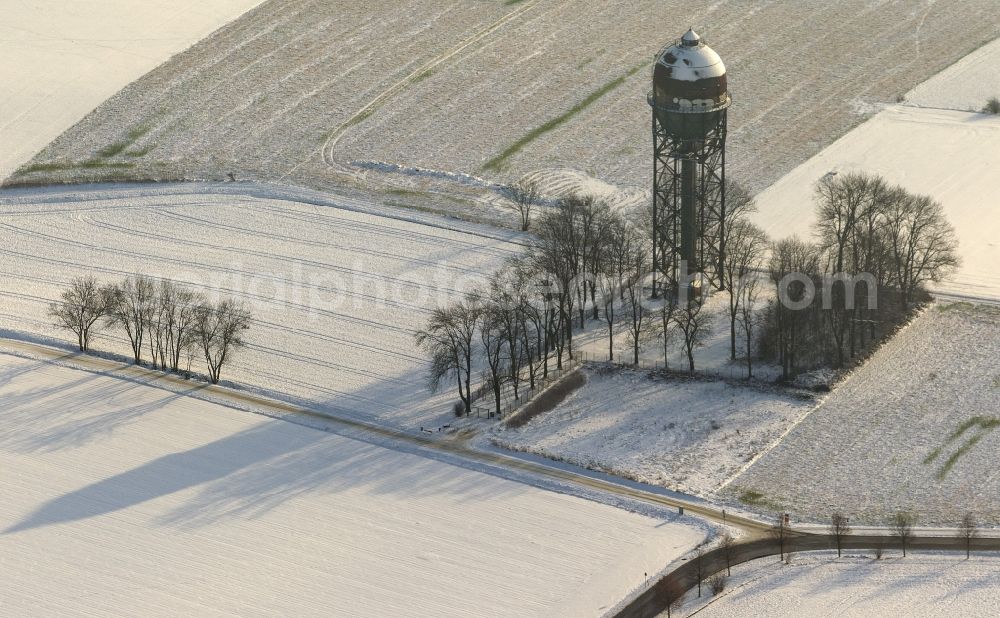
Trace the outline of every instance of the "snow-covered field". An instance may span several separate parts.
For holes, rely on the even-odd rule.
[[[812,194],[816,181],[828,172],[857,170],[875,173],[914,192],[931,195],[944,205],[947,218],[956,228],[963,264],[954,275],[933,288],[940,291],[1000,299],[1000,217],[996,216],[996,196],[1000,194],[1000,174],[995,173],[1000,165],[1000,117],[966,112],[897,106],[886,110],[777,182],[758,196],[760,211],[754,218],[771,236],[779,238],[795,234],[809,239],[815,221]]]
[[[710,494],[766,448],[792,424],[810,410],[814,402],[717,381],[670,379],[651,376],[650,372],[594,366],[583,369],[587,382],[552,411],[546,412],[519,429],[496,428],[493,439],[497,444],[516,450],[526,451],[687,493],[704,496]]]
[[[716,597],[706,596],[699,600],[689,593],[689,603],[674,616],[682,617],[696,614],[700,618],[729,618],[755,616],[835,616],[860,618],[898,616],[936,618],[942,616],[996,616],[1000,611],[1000,587],[995,586],[1000,574],[1000,559],[994,556],[977,556],[966,562],[964,554],[916,552],[903,559],[886,552],[886,558],[877,561],[868,556],[850,555],[837,560],[836,555],[796,555],[789,566],[772,559],[760,560],[735,567],[724,594]]]
[[[0,354],[0,547],[0,613],[11,616],[46,615],[216,615],[595,616],[703,538],[698,529],[644,516],[286,422],[242,412],[156,387],[154,381],[118,378]]]
[[[908,105],[942,108],[966,111],[980,111],[990,98],[1000,96],[1000,38],[963,58],[952,66],[919,85],[906,95],[905,100]]]
[[[671,0],[541,2],[412,0],[354,3],[290,0],[273,0],[131,85],[35,158],[35,164],[73,164],[72,170],[43,169],[20,179],[113,177],[222,178],[231,171],[241,178],[290,181],[315,187],[345,182],[324,163],[321,153],[328,136],[339,135],[331,157],[339,164],[374,161],[509,180],[526,173],[570,169],[634,191],[647,191],[651,172],[647,68],[658,48],[695,24],[726,61],[735,102],[730,117],[729,176],[760,190],[898,96],[1000,34],[1000,25],[988,18],[995,1],[874,3],[864,0],[824,3],[787,0],[766,3]],[[468,202],[452,203],[435,190],[469,193],[452,183],[365,171],[364,187],[395,186],[425,192],[419,199],[455,210],[476,208]],[[135,157],[110,156],[99,161],[131,166],[109,168],[80,166],[134,130],[147,131],[134,143]],[[523,147],[492,172],[482,166],[524,138]],[[605,93],[574,113],[572,109],[599,91]]]
[[[262,0],[174,0],[170,2],[137,2],[133,0],[33,0],[29,2],[5,2],[0,10],[0,85],[0,181],[5,178],[50,142],[123,87],[259,3]]]
[[[805,238],[811,235],[814,219],[813,190],[816,182],[826,173],[856,170],[877,173],[913,192],[930,195],[943,204],[949,221],[956,227],[964,264],[950,279],[934,287],[940,291],[996,299],[1000,298],[1000,217],[996,216],[1000,182],[1000,117],[966,111],[979,110],[990,96],[1000,96],[1000,39],[974,53],[919,86],[906,97],[906,104],[889,107],[827,148],[758,195],[759,212],[754,218],[773,237],[780,238],[795,234]]]
[[[136,272],[173,279],[210,293],[246,299],[255,315],[247,346],[224,371],[223,379],[308,403],[312,407],[408,427],[441,425],[452,401],[450,385],[434,397],[425,389],[426,356],[414,346],[413,332],[424,325],[432,307],[451,302],[498,267],[502,260],[520,248],[505,241],[517,235],[416,213],[406,220],[355,210],[352,202],[308,193],[285,199],[272,191],[228,185],[184,185],[178,186],[21,191],[0,195],[0,328],[23,335],[56,338],[67,343],[72,339],[52,326],[44,311],[73,276],[91,274],[110,282]],[[99,337],[93,348],[127,355],[129,349],[123,335]]]
[[[735,501],[747,490],[757,492],[768,504],[788,510],[795,518],[826,520],[835,509],[850,515],[853,521],[882,525],[890,514],[901,509],[917,513],[921,524],[956,525],[969,510],[993,525],[1000,525],[1000,475],[996,475],[996,456],[1000,443],[1000,308],[966,305],[935,305],[914,321],[855,372],[782,441],[724,490]]]

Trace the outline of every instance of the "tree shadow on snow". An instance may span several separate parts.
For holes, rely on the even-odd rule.
[[[286,421],[268,420],[186,451],[169,454],[50,500],[2,533],[8,534],[115,513],[177,492],[197,488],[195,495],[154,518],[154,523],[161,526],[198,527],[230,518],[255,518],[299,497],[315,493],[332,495],[355,490],[368,495],[400,496],[409,500],[432,496],[445,496],[457,503],[501,500],[529,490],[518,483],[482,483],[486,475],[470,474],[437,458],[397,451],[376,438],[370,443]],[[121,423],[139,415],[155,413],[169,402],[191,391],[170,394],[151,402],[85,419],[68,415],[64,423],[43,429],[33,437],[20,439],[21,446],[41,448],[49,442],[72,443],[107,432],[106,423]],[[92,385],[83,396],[99,400],[106,396],[107,387]],[[323,407],[335,407],[336,401],[329,401]],[[223,414],[223,405],[214,409]],[[76,392],[74,402],[82,395]]]
[[[10,367],[0,371],[0,387],[8,387],[3,397],[4,424],[17,429],[0,435],[0,448],[26,453],[55,451],[60,449],[79,447],[100,437],[111,435],[117,428],[165,406],[171,402],[203,388],[198,386],[177,392],[163,390],[164,395],[152,401],[134,403],[133,393],[150,393],[144,387],[156,384],[157,377],[140,378],[104,372],[79,371],[76,379],[47,386],[27,386],[18,390],[16,381],[19,376],[31,374],[43,366],[57,364],[49,361],[34,361],[18,367]],[[101,380],[102,377],[114,377],[116,380]],[[114,404],[119,401],[124,403],[120,406]],[[103,408],[108,411],[94,411]]]

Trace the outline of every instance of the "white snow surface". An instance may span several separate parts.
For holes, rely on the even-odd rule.
[[[704,537],[697,529],[655,519],[299,425],[239,411],[156,387],[155,380],[123,379],[0,354],[0,495],[0,572],[0,607],[5,615],[232,615],[595,616]]]
[[[5,178],[47,144],[124,86],[258,4],[262,0],[174,0],[170,2],[138,2],[134,0],[33,0],[29,2],[3,2],[0,24],[0,83],[4,84],[0,98],[0,181]]]
[[[736,499],[747,489],[760,493],[769,503],[801,520],[827,521],[831,512],[839,510],[856,522],[883,526],[892,514],[902,509],[916,514],[921,525],[956,526],[966,512],[974,512],[983,524],[1000,525],[1000,477],[994,471],[1000,442],[1000,308],[969,305],[937,305],[927,310],[858,368],[780,442],[721,493]]]
[[[954,275],[932,288],[938,291],[1000,300],[1000,219],[996,197],[1000,189],[1000,117],[959,111],[893,106],[883,111],[788,174],[757,196],[759,211],[754,218],[773,238],[782,238],[794,235],[809,239],[815,223],[813,194],[816,182],[828,172],[863,171],[878,174],[912,192],[932,196],[943,204],[947,218],[956,229],[963,263]]]
[[[898,616],[936,618],[942,616],[996,616],[1000,611],[1000,587],[995,585],[1000,577],[1000,559],[995,556],[977,556],[967,561],[964,554],[950,553],[913,552],[904,559],[889,551],[886,558],[875,560],[870,556],[850,555],[837,559],[835,553],[796,555],[789,566],[770,558],[735,566],[725,592],[716,598],[708,595],[699,600],[689,593],[689,603],[674,616],[682,617],[696,614],[700,618],[729,618],[755,616],[834,616],[860,618]]]
[[[966,111],[980,111],[990,97],[1000,97],[1000,38],[966,56],[947,69],[919,85],[905,96],[907,104],[925,107],[945,108]]]
[[[686,493],[704,496],[710,494],[777,439],[789,426],[809,411],[814,403],[775,393],[729,384],[725,382],[657,377],[645,371],[596,366],[583,368],[587,383],[553,410],[544,413],[519,429],[497,429],[494,440],[505,448],[526,451]]]
[[[68,189],[8,192],[0,196],[0,330],[69,343],[68,331],[57,331],[44,312],[73,276],[91,274],[108,283],[134,273],[172,279],[212,295],[246,300],[255,316],[246,345],[223,371],[223,379],[318,409],[412,428],[446,424],[454,396],[449,383],[436,395],[426,390],[426,355],[414,345],[414,331],[424,326],[432,308],[449,303],[483,279],[520,248],[506,241],[517,234],[425,215],[382,217],[375,208],[308,192],[285,200],[272,189],[223,185],[172,185],[152,187]],[[105,328],[92,348],[128,356],[131,351],[123,333]]]

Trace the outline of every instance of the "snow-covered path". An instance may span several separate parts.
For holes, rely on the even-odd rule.
[[[109,282],[137,272],[176,280],[213,295],[234,296],[248,301],[255,315],[248,346],[235,357],[223,378],[323,409],[411,427],[446,423],[451,390],[434,396],[426,390],[424,354],[414,346],[413,332],[424,325],[431,308],[449,303],[493,272],[503,259],[519,251],[516,234],[428,215],[382,214],[376,207],[309,193],[285,193],[258,187],[172,185],[164,186],[11,191],[0,194],[0,329],[66,341],[45,316],[46,306],[73,276],[91,274]],[[110,333],[96,340],[95,348],[125,354],[129,350],[121,335]]]
[[[628,513],[609,507],[293,424],[241,412],[155,387],[155,381],[123,379],[0,354],[0,493],[6,497],[0,504],[0,607],[7,615],[226,615],[505,615],[572,616],[595,615],[703,537],[697,529]]]

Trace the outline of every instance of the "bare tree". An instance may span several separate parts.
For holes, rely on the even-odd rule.
[[[839,558],[842,554],[842,548],[844,537],[853,533],[849,524],[849,518],[841,513],[837,512],[832,515],[829,528],[829,532],[834,538],[838,553]]]
[[[243,346],[245,342],[243,337],[244,331],[249,330],[251,315],[246,306],[231,299],[224,299],[215,304],[205,303],[197,309],[194,325],[194,331],[208,368],[210,381],[218,385],[223,367],[235,350]]]
[[[662,356],[665,370],[670,367],[669,355],[675,332],[674,324],[677,316],[678,304],[677,295],[672,292],[669,285],[666,281],[662,288],[662,292],[659,306],[656,312],[660,322],[657,326],[657,334],[660,338],[660,342],[662,347]]]
[[[106,318],[109,325],[118,326],[124,330],[130,342],[135,364],[141,363],[144,339],[155,308],[156,285],[153,279],[143,275],[128,276],[121,284],[110,289]]]
[[[731,570],[732,562],[735,556],[737,543],[733,536],[727,532],[721,537],[719,546],[725,559],[727,571],[727,575],[731,577]]]
[[[551,343],[556,352],[557,367],[562,368],[563,353],[566,349],[572,357],[572,316],[576,300],[574,286],[580,267],[580,253],[577,228],[578,212],[583,206],[581,200],[567,198],[559,201],[555,208],[539,218],[535,227],[535,237],[531,252],[538,270],[544,274],[546,302],[551,311],[550,330]]]
[[[604,318],[607,328],[609,361],[614,361],[614,330],[616,323],[616,319],[615,306],[617,302],[617,298],[621,285],[617,277],[617,268],[611,268],[610,271],[606,270],[597,276],[597,282],[604,311]]]
[[[505,360],[507,364],[506,373],[507,381],[511,384],[515,400],[519,397],[519,390],[523,366],[531,361],[524,345],[526,340],[521,330],[528,325],[522,315],[522,305],[527,281],[521,279],[519,270],[514,263],[508,263],[491,277],[489,287],[489,304],[495,312],[505,338]]]
[[[521,231],[528,231],[531,221],[531,215],[534,208],[540,201],[542,196],[537,182],[528,178],[523,178],[509,187],[508,191],[515,210],[517,211],[520,217]]]
[[[417,344],[425,349],[431,356],[431,364],[429,378],[431,390],[436,391],[443,380],[450,376],[455,377],[459,394],[466,415],[470,412],[472,403],[471,384],[472,366],[475,349],[474,341],[479,315],[478,305],[472,300],[468,299],[449,307],[435,309],[426,327],[415,334]]]
[[[608,329],[609,360],[614,361],[614,330],[616,323],[615,307],[618,300],[625,300],[625,292],[626,278],[635,271],[635,253],[641,246],[642,240],[637,230],[624,218],[608,213],[608,231],[604,236],[601,245],[601,254],[597,261],[596,281],[601,295],[605,321]]]
[[[104,316],[111,298],[109,288],[100,285],[93,276],[73,277],[68,288],[60,294],[60,299],[49,306],[48,313],[53,319],[56,326],[72,331],[77,337],[79,350],[84,352],[89,351],[90,342],[95,324]]]
[[[671,618],[671,612],[679,610],[682,606],[686,592],[685,588],[677,578],[673,574],[669,574],[657,583],[654,588],[656,597],[660,604],[666,608],[667,614],[667,618]]]
[[[634,364],[638,365],[640,350],[648,335],[648,313],[645,301],[643,285],[647,264],[647,252],[640,242],[636,244],[628,257],[628,263],[625,278],[622,283],[625,294],[625,304],[624,311],[627,321],[627,338],[632,347]]]
[[[756,276],[756,272],[763,268],[763,259],[768,247],[767,235],[762,229],[743,219],[738,219],[727,226],[727,234],[724,271],[723,272],[724,282],[729,298],[730,337],[731,341],[731,361],[737,358],[737,323],[745,297],[743,286],[746,279]]]
[[[502,389],[508,378],[505,369],[504,356],[507,340],[503,317],[500,310],[490,302],[485,302],[482,307],[479,330],[481,346],[481,352],[487,366],[483,373],[486,382],[493,391],[496,415],[500,416],[502,412]]]
[[[700,299],[693,299],[686,303],[680,303],[674,315],[674,321],[683,336],[684,349],[688,359],[689,371],[694,373],[695,369],[694,351],[703,345],[711,330],[711,314],[704,309],[704,302]]]
[[[876,250],[871,234],[881,225],[887,196],[892,193],[885,181],[879,176],[867,173],[852,172],[843,174],[828,173],[816,184],[817,218],[817,233],[820,249],[828,255],[829,270],[838,275],[850,271],[856,274],[863,268],[873,266],[869,252]],[[844,364],[846,338],[850,332],[851,353],[853,357],[858,308],[852,303],[847,303],[847,298],[853,298],[853,290],[849,297],[846,282],[832,287],[823,316],[828,325],[828,333],[834,339],[836,368]]]
[[[774,334],[776,339],[773,343],[777,351],[777,357],[782,366],[782,378],[788,379],[796,367],[797,354],[802,346],[802,332],[808,316],[804,309],[793,308],[784,302],[808,304],[811,300],[807,297],[810,291],[805,281],[785,278],[796,273],[810,277],[818,271],[818,255],[815,247],[794,237],[773,243],[768,267],[771,279],[775,284],[779,299],[774,305]]]
[[[724,217],[718,221],[719,228],[718,233],[720,242],[717,250],[710,249],[707,260],[718,272],[719,281],[722,288],[727,288],[731,282],[731,276],[728,271],[729,260],[728,256],[731,237],[731,231],[737,222],[746,220],[748,216],[757,210],[755,199],[748,189],[738,182],[727,179],[725,188],[726,194]]]
[[[904,557],[906,557],[907,547],[914,535],[913,531],[916,521],[915,516],[910,513],[903,511],[899,511],[893,515],[890,521],[890,526],[895,537],[900,543]]]
[[[698,546],[696,550],[695,555],[692,562],[694,566],[695,576],[697,580],[697,589],[699,599],[702,595],[702,584],[706,576],[705,551],[703,546]]]
[[[927,196],[911,195],[899,190],[889,206],[887,229],[894,267],[894,281],[902,292],[904,305],[912,301],[915,291],[928,281],[939,281],[961,263],[957,252],[958,244],[954,229],[946,219],[941,204]]]
[[[755,330],[758,318],[756,306],[761,290],[761,278],[755,273],[750,273],[737,283],[738,292],[741,296],[737,318],[739,327],[743,335],[745,358],[748,379],[753,378],[753,346]]]
[[[167,317],[165,313],[163,296],[164,292],[170,293],[172,286],[168,280],[160,280],[159,285],[155,287],[151,298],[149,314],[146,323],[146,335],[151,359],[150,363],[153,368],[167,369],[166,339]]]
[[[168,280],[162,280],[159,295],[159,302],[163,315],[164,349],[169,369],[175,372],[179,370],[182,356],[187,355],[197,347],[197,339],[194,335],[194,328],[199,307],[205,302],[201,295]]]
[[[978,525],[974,515],[971,513],[966,513],[963,518],[958,531],[958,537],[963,540],[966,549],[967,559],[971,558],[971,547],[974,539],[978,537]]]
[[[786,546],[788,541],[790,529],[786,519],[786,514],[779,513],[774,523],[768,532],[779,548],[779,560],[783,561],[786,553]]]

